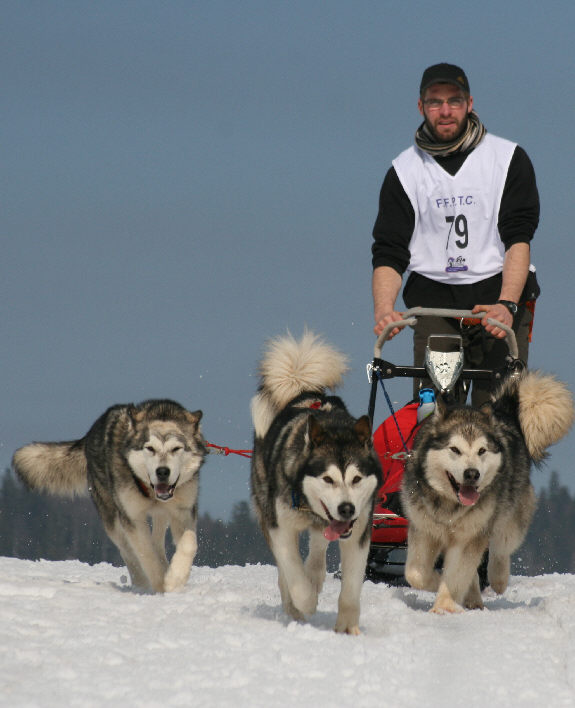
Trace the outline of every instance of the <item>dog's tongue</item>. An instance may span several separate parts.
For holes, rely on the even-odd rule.
[[[471,506],[475,504],[479,498],[480,494],[474,486],[470,485],[461,485],[458,492],[458,498],[461,504],[465,506]]]
[[[348,532],[350,527],[350,523],[343,521],[332,520],[328,527],[324,531],[324,537],[329,541],[333,541],[338,540],[340,536]]]
[[[155,484],[154,490],[157,497],[161,500],[166,500],[170,498],[173,494],[173,489],[171,485],[163,483]]]

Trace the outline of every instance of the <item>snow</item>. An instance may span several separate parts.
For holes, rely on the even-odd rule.
[[[362,596],[361,637],[341,636],[333,632],[340,581],[328,575],[317,614],[306,624],[290,621],[281,610],[274,566],[194,568],[183,592],[170,595],[138,595],[129,589],[126,570],[106,564],[91,566],[76,561],[54,562],[0,558],[0,705],[5,706],[106,706],[139,707],[202,706],[334,708],[437,706],[448,707],[575,706],[575,575],[513,577],[503,597],[485,593],[486,610],[450,616],[431,615],[432,594],[365,582]]]

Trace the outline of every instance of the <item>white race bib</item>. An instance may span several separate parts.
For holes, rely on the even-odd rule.
[[[408,271],[413,271],[439,282],[459,284],[476,282],[502,272],[505,249],[499,233],[497,224],[501,200],[509,166],[516,144],[488,133],[479,145],[467,158],[455,176],[451,176],[432,157],[414,146],[400,154],[393,163],[397,175],[413,207],[415,214],[415,228],[409,245],[411,256]]]

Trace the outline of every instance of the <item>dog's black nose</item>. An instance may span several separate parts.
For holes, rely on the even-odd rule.
[[[480,476],[479,471],[475,468],[468,468],[464,470],[463,476],[465,482],[470,483],[477,482]]]
[[[342,502],[338,507],[338,512],[340,519],[344,520],[348,520],[352,518],[355,512],[355,508],[353,504],[349,502]]]
[[[165,482],[169,479],[170,475],[170,471],[169,467],[163,466],[156,468],[156,476],[159,482]]]

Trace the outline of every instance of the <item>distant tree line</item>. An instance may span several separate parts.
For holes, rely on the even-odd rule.
[[[66,560],[75,559],[91,564],[106,562],[119,566],[124,565],[115,547],[107,537],[91,499],[87,498],[64,499],[26,490],[11,472],[7,471],[0,480],[0,555],[28,559]],[[575,500],[567,488],[561,485],[556,472],[550,475],[549,485],[539,493],[537,510],[525,542],[513,558],[513,574],[534,575],[546,573],[575,573]],[[274,562],[248,502],[242,501],[234,506],[230,520],[213,519],[209,514],[200,515],[198,526],[199,546],[194,565],[216,567],[225,565],[268,564]],[[337,544],[331,544],[327,567],[333,571],[338,565]],[[305,552],[305,538],[301,547]]]
[[[62,498],[27,490],[11,471],[7,471],[2,477],[0,485],[0,555],[34,560],[42,558],[49,560],[62,560],[77,559],[90,564],[105,562],[120,566],[123,562],[114,544],[109,540],[92,500],[88,497]],[[194,564],[214,567],[225,565],[241,565],[261,563],[272,563],[273,559],[248,503],[244,501],[234,505],[230,521],[215,520],[208,514],[200,515],[198,522],[198,552]]]
[[[540,491],[534,518],[522,547],[515,554],[512,572],[516,574],[535,575],[550,573],[566,573],[575,574],[575,499],[566,487],[560,484],[558,472],[552,472],[547,487]]]

